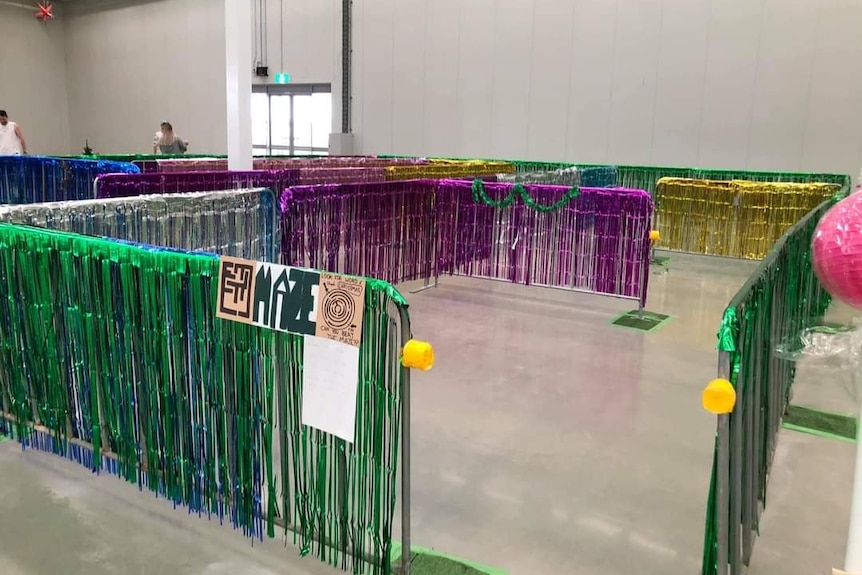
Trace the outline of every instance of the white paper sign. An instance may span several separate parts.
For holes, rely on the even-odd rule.
[[[308,335],[304,339],[303,376],[302,424],[330,433],[351,443],[354,443],[359,357],[359,347],[328,339]]]

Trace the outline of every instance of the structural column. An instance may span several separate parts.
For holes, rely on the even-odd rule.
[[[252,6],[250,0],[224,0],[225,4],[226,93],[227,146],[229,170],[248,171],[253,168],[253,157],[251,115],[252,67]]]

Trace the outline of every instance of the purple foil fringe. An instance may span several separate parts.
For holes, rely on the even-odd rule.
[[[614,188],[580,188],[580,195],[548,214],[525,205],[519,196],[509,207],[494,207],[473,199],[471,182],[455,180],[412,180],[381,183],[303,186],[286,189],[281,198],[283,263],[376,278],[395,283],[453,274],[504,280],[527,285],[541,285],[635,298],[645,302],[648,273],[653,202],[646,191]],[[538,205],[550,205],[563,198],[570,188],[558,186],[528,185],[526,189]],[[512,183],[485,183],[485,190],[492,201],[505,199],[512,191]]]

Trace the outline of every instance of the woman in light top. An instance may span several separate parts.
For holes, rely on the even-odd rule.
[[[153,154],[174,155],[184,154],[187,150],[188,146],[188,141],[183,140],[174,134],[172,125],[166,121],[161,123],[160,127],[160,131],[156,133],[153,144]]]

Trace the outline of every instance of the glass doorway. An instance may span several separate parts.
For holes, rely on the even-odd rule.
[[[332,125],[332,110],[331,85],[279,85],[277,86],[254,86],[252,96],[252,135],[254,154],[259,155],[328,155],[329,137]]]

